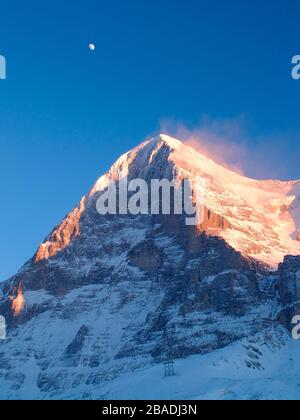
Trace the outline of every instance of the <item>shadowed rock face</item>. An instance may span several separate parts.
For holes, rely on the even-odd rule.
[[[69,345],[66,350],[67,355],[73,355],[77,354],[81,351],[84,344],[84,342],[89,331],[87,326],[83,325],[79,330],[76,335],[74,339]]]
[[[1,308],[8,317],[8,324],[11,329],[29,324],[38,324],[40,317],[48,316],[56,318],[56,325],[63,330],[68,319],[75,317],[78,329],[66,345],[58,344],[58,348],[61,352],[62,366],[74,367],[79,365],[81,356],[84,352],[87,334],[93,336],[111,335],[111,331],[119,324],[122,310],[129,307],[131,314],[115,343],[112,358],[120,362],[126,358],[145,358],[158,362],[170,357],[185,357],[191,354],[205,353],[227,345],[234,341],[259,331],[264,327],[254,312],[268,299],[259,287],[259,276],[268,274],[256,262],[243,257],[221,239],[201,233],[198,228],[185,226],[184,218],[172,216],[172,223],[168,218],[142,216],[118,218],[114,217],[99,217],[92,210],[88,217],[87,212],[81,222],[81,235],[68,247],[52,258],[38,263],[32,261],[14,278],[4,285],[4,292],[7,297],[11,296],[12,284],[15,288],[22,281],[26,305],[25,310],[17,317],[13,317],[9,298],[4,299]],[[94,333],[88,319],[82,318],[87,305],[90,313],[101,311],[103,304],[109,305],[111,313],[111,323],[103,322],[100,315],[97,321],[102,332]],[[68,306],[69,295],[86,287],[103,289],[96,303],[84,297],[79,304]],[[42,372],[38,380],[40,390],[48,389],[47,373]],[[33,293],[47,293],[50,297],[41,302],[35,301],[29,296]],[[105,363],[91,354],[88,362],[104,370]],[[141,309],[139,299],[144,298],[143,320],[139,321]],[[49,378],[51,385],[60,382]],[[91,236],[89,226],[92,226],[93,235]],[[153,301],[149,308],[146,301]],[[233,321],[235,329],[229,328]],[[117,310],[113,308],[117,300]]]
[[[282,304],[286,306],[300,301],[300,257],[287,256],[284,261],[279,267],[279,284],[280,296]]]
[[[279,313],[278,317],[280,321],[284,326],[290,330],[293,328],[291,324],[292,318],[296,315],[300,315],[300,257],[287,256],[282,264],[280,264],[278,274],[279,272],[279,284],[280,300],[283,307],[282,311]]]

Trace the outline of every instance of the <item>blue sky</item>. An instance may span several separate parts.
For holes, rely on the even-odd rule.
[[[300,178],[299,162],[300,142],[299,102],[300,82],[291,79],[291,57],[300,52],[299,0],[252,1],[150,0],[59,0],[44,1],[2,0],[0,19],[0,52],[7,60],[7,81],[0,81],[0,150],[1,202],[0,281],[12,275],[34,252],[41,241],[120,154],[134,146],[146,137],[160,131],[161,120],[167,120],[170,134],[174,134],[178,122],[194,131],[205,121],[209,121],[207,129],[216,130],[218,136],[237,143],[244,142],[249,153],[249,163],[261,159],[260,167],[243,162],[247,175],[265,177]],[[94,53],[87,48],[92,41],[98,46]],[[242,121],[240,130],[230,130],[238,122]]]

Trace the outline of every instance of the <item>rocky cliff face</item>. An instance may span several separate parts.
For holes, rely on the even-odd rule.
[[[279,284],[280,301],[282,305],[282,308],[278,316],[278,318],[283,325],[290,330],[292,326],[291,322],[294,316],[300,315],[300,257],[287,256],[282,264],[280,264],[278,273],[279,277]]]
[[[27,392],[36,397],[63,397],[67,391],[83,399],[85,388],[99,386],[124,372],[172,358],[180,358],[195,354],[204,354],[242,339],[261,334],[267,339],[270,326],[280,322],[289,328],[290,315],[297,307],[299,287],[300,257],[287,257],[277,273],[272,270],[273,260],[289,249],[296,252],[298,243],[287,235],[297,229],[288,210],[282,207],[283,202],[293,202],[288,194],[295,183],[257,182],[238,176],[195,154],[176,140],[163,136],[140,146],[121,158],[104,177],[100,178],[90,192],[42,244],[33,258],[11,279],[2,285],[0,295],[0,314],[6,317],[8,325],[8,340],[0,343],[0,382],[8,397],[25,396]],[[96,210],[96,200],[111,180],[116,180],[125,176],[131,179],[138,177],[148,181],[153,178],[183,178],[188,175],[194,184],[200,175],[206,182],[204,218],[200,226],[186,226],[184,216],[118,215],[100,216]],[[276,216],[266,214],[268,205],[277,210]],[[282,239],[278,234],[284,226],[288,231]],[[280,220],[276,226],[276,217]]]

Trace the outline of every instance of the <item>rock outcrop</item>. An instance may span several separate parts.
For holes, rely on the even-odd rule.
[[[278,318],[283,325],[290,330],[292,329],[292,320],[295,315],[300,315],[300,257],[287,256],[282,264],[280,264],[278,274],[279,278],[278,285],[279,285],[280,301],[282,308],[278,316]]]

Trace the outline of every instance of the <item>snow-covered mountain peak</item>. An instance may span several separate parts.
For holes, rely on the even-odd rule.
[[[188,356],[197,354],[201,367],[209,362],[217,374],[224,373],[224,364],[234,366],[233,377],[237,379],[236,370],[259,379],[273,353],[278,361],[286,353],[286,360],[290,359],[289,337],[283,326],[288,329],[293,315],[299,313],[299,295],[300,257],[283,257],[287,254],[300,255],[300,183],[296,181],[285,182],[253,180],[222,167],[190,147],[168,136],[162,135],[143,143],[121,157],[49,236],[32,259],[12,278],[2,284],[0,290],[0,313],[7,321],[7,340],[0,341],[0,398],[72,398],[97,399],[115,395],[108,391],[120,377],[124,395],[118,391],[117,397],[129,396],[127,382],[135,383],[140,393],[139,381],[122,382],[131,371],[139,378],[137,371],[144,369],[141,379],[156,371],[155,390],[162,381],[164,360],[176,360],[176,370],[181,375],[195,363],[183,361]],[[123,176],[143,178],[149,183],[153,178],[188,178],[194,186],[200,181],[205,187],[204,221],[197,227],[186,226],[180,215],[98,215],[95,202],[111,181],[117,181]],[[272,273],[256,261],[275,266],[284,259],[277,272]],[[197,382],[197,388],[189,396],[199,395]],[[216,386],[224,387],[223,378]],[[293,388],[297,394],[298,379]],[[185,384],[179,384],[178,389],[185,389]],[[235,357],[227,359],[233,351]],[[280,372],[287,367],[285,361]]]
[[[207,211],[206,220],[199,230],[211,236],[221,237],[231,246],[245,256],[253,258],[275,268],[281,263],[286,255],[300,255],[300,219],[299,215],[300,203],[300,181],[256,180],[241,175],[216,163],[191,147],[174,138],[161,133],[160,135],[139,145],[119,158],[107,173],[97,180],[90,192],[51,235],[38,251],[37,261],[49,258],[68,246],[81,233],[81,219],[89,208],[94,205],[94,199],[100,192],[105,190],[111,181],[116,182],[124,177],[145,179],[178,177],[182,179],[187,177],[195,187],[200,182],[205,185],[205,207]]]
[[[161,133],[156,137],[151,140],[150,141],[158,143],[162,143],[161,142],[165,144],[173,149],[177,150],[179,148],[183,146],[183,143],[179,140],[175,138],[165,134]]]

